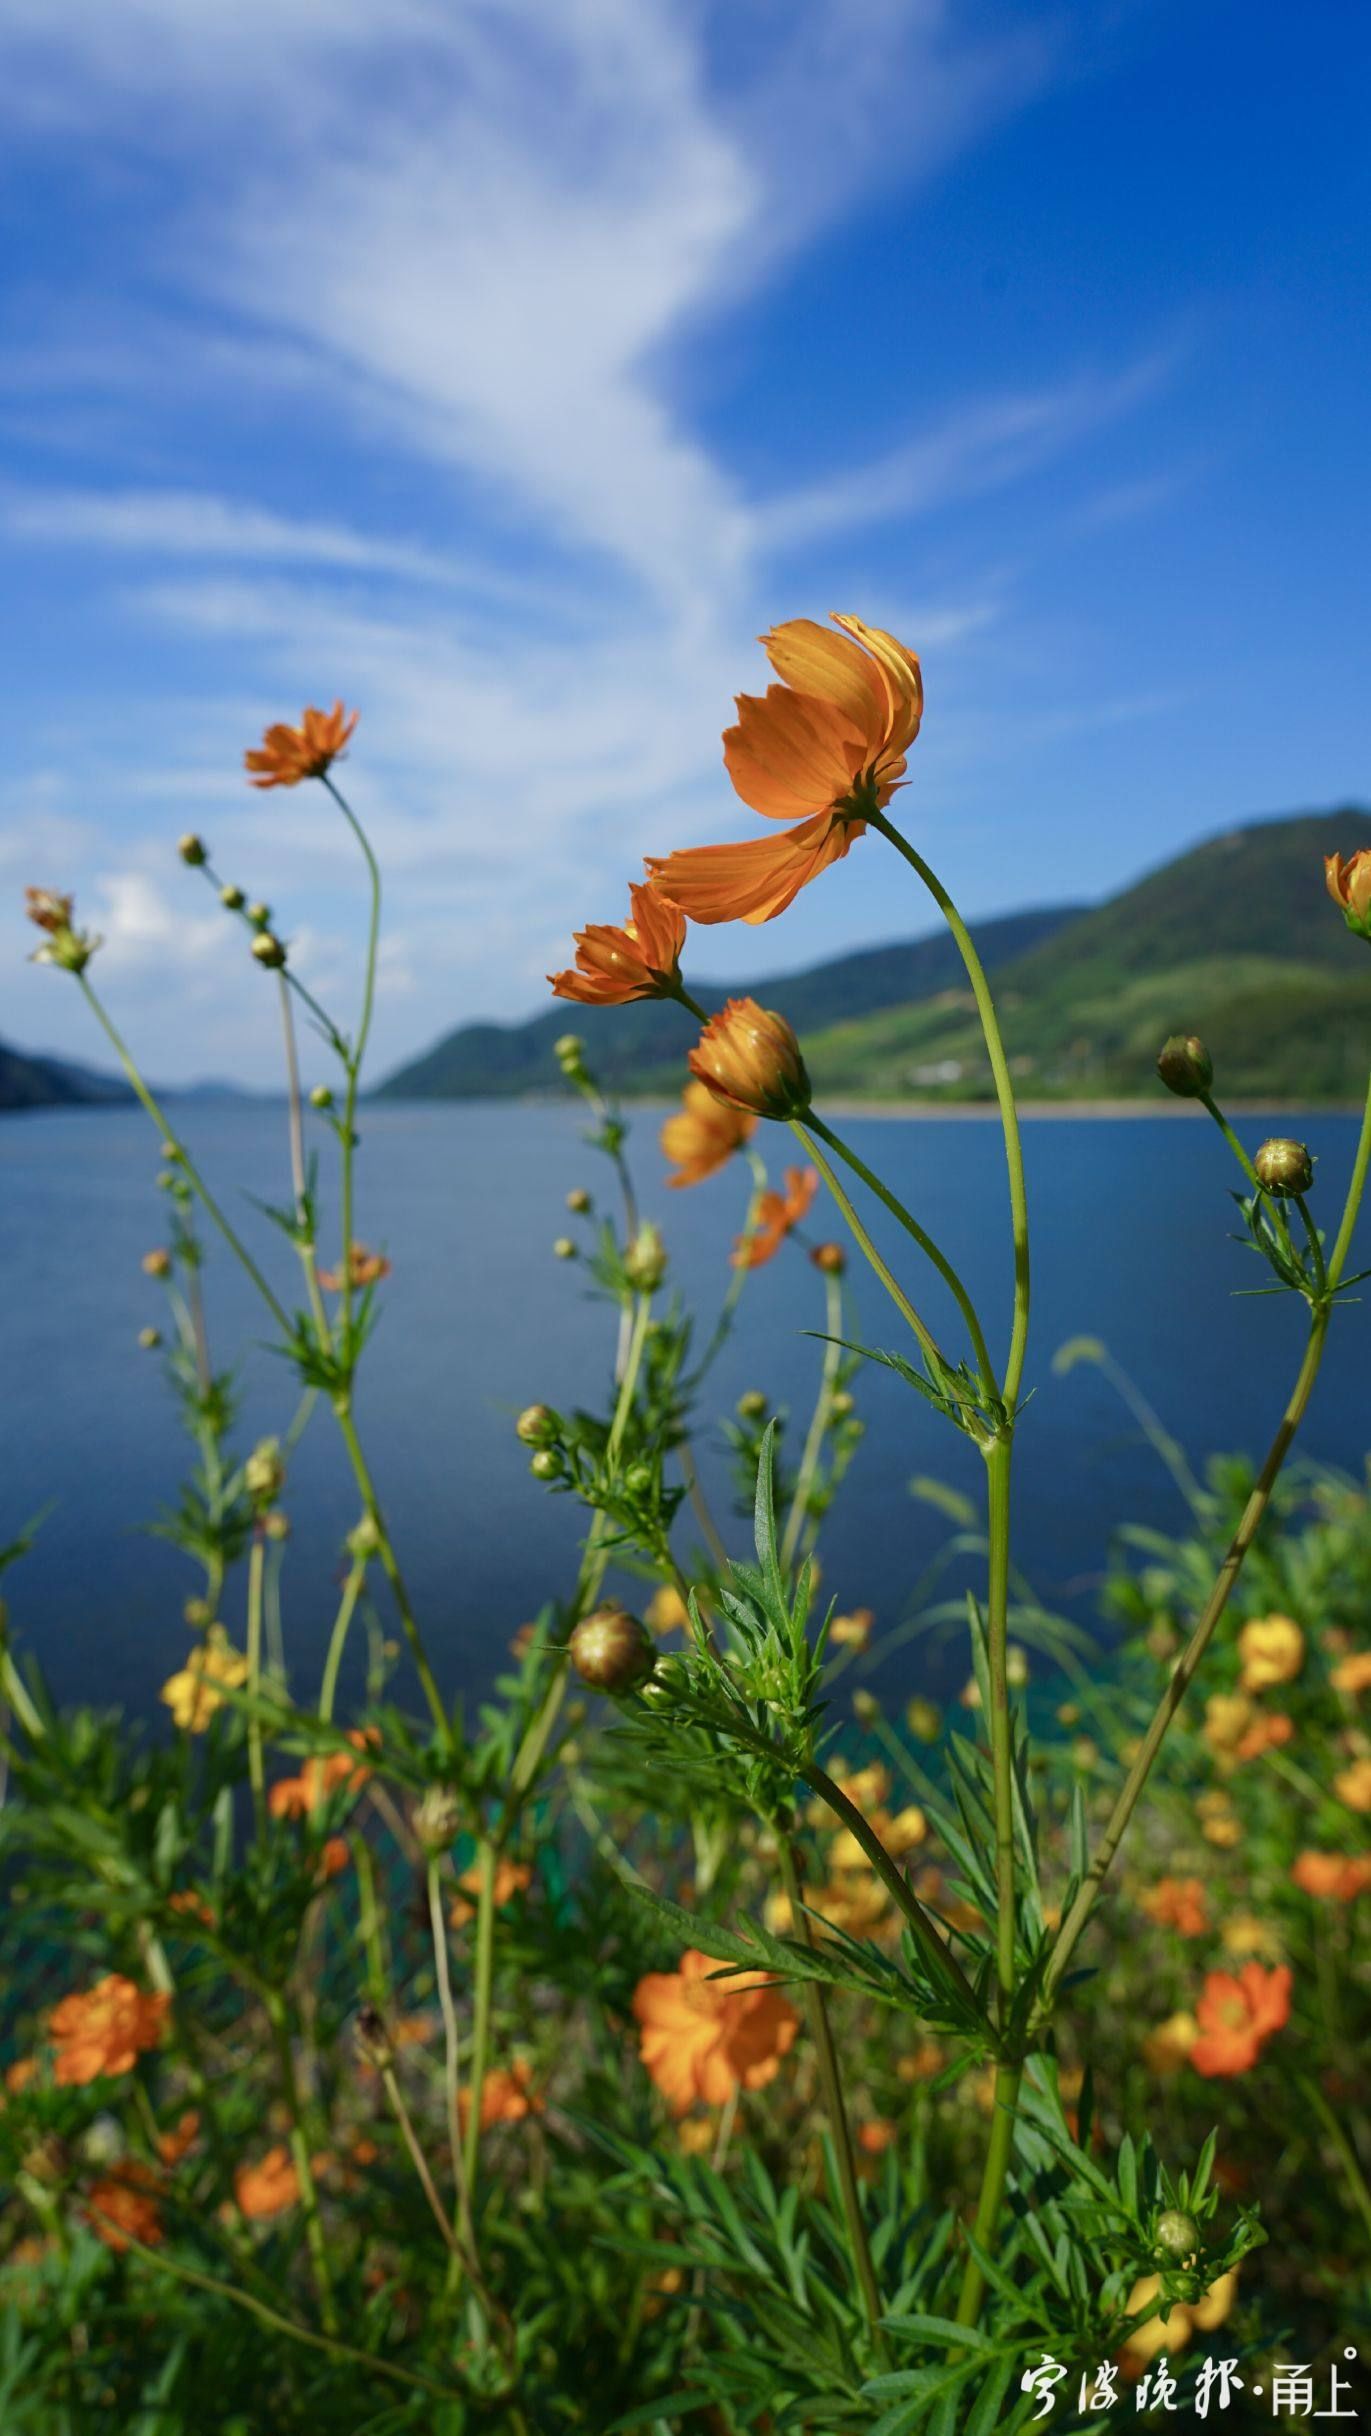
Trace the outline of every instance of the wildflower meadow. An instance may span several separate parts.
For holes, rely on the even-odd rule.
[[[727,777],[755,823],[725,844],[648,854],[625,919],[588,924],[550,988],[574,1012],[661,998],[680,1009],[680,1104],[644,1125],[597,1081],[595,1042],[568,1027],[548,1079],[577,1095],[596,1176],[569,1176],[557,1259],[603,1312],[603,1358],[571,1407],[521,1411],[529,1496],[577,1509],[580,1552],[477,1700],[455,1697],[391,1529],[359,1375],[405,1241],[368,1241],[366,1068],[382,928],[381,872],[346,783],[368,733],[343,703],[270,728],[245,761],[254,788],[305,790],[324,854],[368,893],[367,953],[351,1006],[325,1006],[294,968],[290,910],[254,900],[197,834],[180,839],[181,883],[222,907],[223,952],[280,1005],[280,1197],[247,1216],[212,1191],[122,1019],[63,873],[27,892],[42,988],[76,990],[141,1105],[149,1152],[148,1322],[129,1358],[160,1363],[187,1449],[161,1527],[184,1559],[184,1651],[152,1719],[49,1697],[25,1603],[26,1516],[7,1516],[0,1664],[5,1971],[0,2220],[0,2425],[8,2436],[556,2435],[981,2436],[1039,2426],[1354,2424],[1371,2410],[1367,1896],[1371,1894],[1371,1500],[1366,1479],[1304,1461],[1299,1433],[1332,1331],[1369,1339],[1358,1222],[1371,1152],[1371,1093],[1348,1173],[1225,1112],[1223,1074],[1193,1034],[1157,1042],[1155,1083],[1212,1119],[1213,1224],[1247,1244],[1251,1287],[1302,1307],[1304,1347],[1290,1378],[1253,1363],[1249,1447],[1190,1458],[1184,1410],[1155,1414],[1095,1338],[1040,1343],[1032,1330],[1033,1234],[1011,1055],[974,937],[920,847],[913,759],[925,708],[919,658],[893,635],[848,616],[787,621],[762,638],[774,679],[723,735]],[[689,978],[697,928],[772,922],[853,851],[947,924],[975,1007],[1003,1140],[1002,1263],[1014,1293],[1006,1341],[984,1325],[962,1265],[815,1103],[802,1038],[750,996],[707,1005]],[[883,1627],[825,1561],[824,1525],[860,1455],[873,1365],[983,1458],[978,1501],[944,1492],[946,1535],[976,1576],[955,1619],[961,1696],[930,1698],[915,1641],[869,1684],[861,1670]],[[1184,1500],[1178,1535],[1123,1529],[1088,1632],[1049,1611],[1016,1559],[1016,1460],[1044,1378],[1085,1364],[1111,1377]],[[308,1679],[290,1642],[292,1468],[305,1430],[330,1438],[353,1504],[324,1664]],[[782,1415],[765,1379],[721,1413],[714,1367],[759,1269],[777,1263],[813,1360],[810,1412]],[[245,1444],[214,1289],[224,1263],[244,1272],[277,1355],[278,1431]],[[708,1176],[736,1178],[737,1222],[716,1246],[714,1304],[687,1309],[672,1267]],[[1310,898],[1371,946],[1371,852],[1309,870]],[[696,1453],[724,1433],[735,1495],[712,1507]],[[483,1524],[452,1487],[453,1558]],[[330,1079],[302,1083],[303,1037]]]

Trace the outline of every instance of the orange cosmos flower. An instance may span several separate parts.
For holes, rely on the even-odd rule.
[[[255,2166],[242,2166],[235,2172],[234,2185],[238,2208],[245,2218],[254,2220],[269,2219],[296,2205],[301,2194],[295,2166],[286,2147],[278,2144],[270,2149]]]
[[[172,1912],[194,1920],[200,1925],[212,1929],[216,1924],[214,1911],[207,1901],[193,1889],[184,1889],[173,1893],[168,1898],[168,1907]]]
[[[1348,927],[1363,937],[1371,937],[1371,851],[1362,849],[1344,858],[1335,853],[1325,857],[1325,877],[1329,894],[1342,910]]]
[[[493,1884],[493,1901],[496,1909],[501,1909],[517,1894],[527,1891],[533,1875],[530,1866],[502,1857],[497,1861]],[[464,1928],[475,1916],[481,1878],[480,1863],[475,1863],[460,1876],[457,1883],[461,1890],[450,1906],[448,1917],[451,1927]]]
[[[785,1172],[785,1192],[769,1190],[759,1196],[752,1231],[738,1238],[731,1258],[733,1266],[750,1269],[764,1264],[774,1256],[781,1244],[808,1212],[818,1188],[819,1180],[816,1170],[808,1168],[788,1168]]]
[[[1371,1650],[1355,1651],[1344,1658],[1330,1672],[1330,1682],[1333,1688],[1344,1695],[1354,1696],[1371,1688]]]
[[[764,698],[738,696],[739,723],[724,735],[724,763],[741,800],[768,819],[797,821],[777,838],[684,850],[648,860],[647,870],[664,895],[697,922],[767,921],[785,910],[802,887],[846,853],[872,813],[884,807],[904,775],[906,750],[918,733],[923,707],[922,679],[917,657],[887,633],[851,616],[834,616],[843,633],[834,635],[808,619],[788,621],[760,639],[782,683],[768,688]]]
[[[533,2084],[531,2068],[523,2062],[516,2062],[511,2069],[495,2067],[484,2076],[481,2095],[480,2124],[483,2130],[496,2124],[516,2122],[525,2119],[530,2113],[542,2111],[542,2106]],[[464,2127],[470,2113],[470,2091],[464,2088],[459,2095],[459,2112]]]
[[[675,2113],[683,2113],[698,2100],[721,2107],[738,2087],[757,2089],[772,2081],[800,2026],[794,2009],[763,1974],[747,1973],[724,1979],[709,1978],[719,1966],[701,1951],[686,1950],[676,1974],[646,1974],[635,1990],[632,2010],[640,2026],[640,2051],[647,2070]]]
[[[1155,1923],[1173,1928],[1182,1937],[1204,1936],[1209,1926],[1202,1881],[1195,1877],[1181,1878],[1166,1876],[1140,1897],[1141,1907]]]
[[[358,722],[359,712],[346,713],[340,699],[330,712],[306,707],[299,728],[279,723],[266,729],[261,747],[244,753],[245,768],[254,775],[251,782],[258,789],[297,785],[307,778],[322,777],[343,752]]]
[[[1333,1790],[1341,1801],[1358,1813],[1371,1812],[1371,1756],[1362,1756],[1355,1759],[1351,1766],[1337,1774],[1333,1781]]]
[[[392,1263],[385,1256],[371,1251],[362,1243],[354,1240],[350,1247],[348,1262],[348,1279],[354,1289],[363,1289],[391,1275]],[[344,1272],[340,1269],[327,1271],[317,1270],[318,1284],[327,1292],[341,1292],[344,1284]]]
[[[164,2236],[155,2197],[156,2183],[150,2171],[137,2160],[130,2160],[108,2177],[93,2184],[87,2195],[86,2210],[93,2232],[115,2253],[127,2250],[130,2238],[152,2248],[160,2245]]]
[[[1246,1761],[1262,1756],[1269,1750],[1283,1747],[1293,1739],[1295,1731],[1293,1720],[1282,1712],[1270,1715],[1262,1714],[1256,1718],[1235,1746],[1233,1757],[1238,1761]]]
[[[1195,2010],[1200,2032],[1191,2049],[1189,2062],[1205,2077],[1235,2077],[1252,2069],[1267,2038],[1286,2025],[1290,2016],[1292,1974],[1288,1965],[1269,1970],[1250,1960],[1237,1976],[1217,1970],[1208,1974]]]
[[[783,1015],[761,1008],[753,998],[728,999],[723,1010],[706,1024],[687,1061],[693,1075],[721,1101],[759,1116],[782,1119],[807,1112],[812,1090],[795,1034]]]
[[[269,1814],[279,1818],[306,1818],[321,1807],[327,1799],[342,1788],[354,1795],[363,1788],[372,1770],[342,1750],[322,1759],[310,1758],[299,1775],[280,1780],[268,1793]],[[377,1728],[352,1729],[345,1738],[356,1752],[375,1748],[380,1740]]]
[[[575,935],[576,967],[547,977],[556,997],[591,1005],[622,1005],[633,1001],[678,995],[680,984],[679,960],[686,933],[685,917],[647,884],[630,884],[630,916],[622,927],[591,925]]]
[[[664,1122],[658,1139],[664,1154],[678,1171],[666,1180],[676,1190],[697,1183],[718,1170],[751,1136],[758,1120],[755,1114],[722,1101],[705,1083],[693,1079],[684,1089],[682,1108]]]
[[[1352,1858],[1339,1854],[1307,1849],[1299,1855],[1291,1871],[1292,1880],[1303,1891],[1316,1898],[1344,1902],[1352,1901],[1371,1885],[1371,1855]]]
[[[140,2053],[159,2044],[171,2003],[169,1993],[145,1994],[130,1979],[111,1973],[85,1993],[73,1993],[61,1999],[49,2018],[48,2034],[57,2052],[54,2077],[59,2086],[77,2086],[132,2070]]]
[[[200,2130],[200,2115],[195,2109],[184,2111],[172,2130],[158,2135],[157,2142],[158,2155],[165,2166],[173,2167],[184,2159],[194,2144]]]

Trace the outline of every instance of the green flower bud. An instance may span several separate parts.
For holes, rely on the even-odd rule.
[[[309,1094],[309,1103],[315,1110],[326,1111],[334,1106],[334,1094],[330,1087],[322,1083],[313,1087]]]
[[[838,1390],[830,1401],[830,1411],[832,1418],[840,1420],[849,1417],[855,1409],[855,1399],[848,1390]]]
[[[219,891],[219,900],[226,910],[240,911],[245,905],[245,895],[243,890],[235,884],[224,884]]]
[[[288,952],[283,942],[267,929],[260,929],[251,944],[251,953],[262,966],[269,969],[279,969],[285,966]]]
[[[364,1513],[352,1530],[346,1535],[345,1548],[355,1562],[364,1562],[379,1553],[382,1538],[379,1527],[372,1515]]]
[[[415,1810],[413,1825],[419,1842],[428,1853],[435,1854],[446,1851],[454,1841],[462,1822],[462,1810],[459,1798],[450,1787],[434,1785],[427,1788]]]
[[[572,1632],[568,1646],[572,1663],[581,1680],[593,1689],[620,1695],[638,1688],[651,1676],[656,1660],[655,1646],[643,1623],[622,1608],[604,1607],[581,1621]]]
[[[660,1230],[651,1222],[644,1222],[625,1256],[625,1275],[634,1288],[643,1293],[652,1293],[660,1286],[667,1267],[667,1256]]]
[[[554,1257],[563,1261],[574,1260],[577,1256],[577,1246],[571,1238],[563,1236],[555,1239],[552,1248]]]
[[[560,1416],[545,1404],[535,1403],[524,1409],[519,1415],[515,1425],[516,1436],[525,1444],[531,1446],[546,1445],[556,1438],[560,1431]]]
[[[592,1206],[592,1197],[587,1189],[579,1187],[568,1192],[566,1196],[566,1208],[574,1214],[586,1214]]]
[[[1257,1152],[1253,1165],[1264,1189],[1278,1197],[1303,1194],[1309,1191],[1314,1181],[1313,1161],[1306,1145],[1292,1139],[1279,1137],[1268,1140]]]
[[[749,1390],[739,1397],[736,1409],[738,1417],[746,1421],[762,1420],[768,1412],[769,1404],[766,1394],[759,1390]]]
[[[1168,2209],[1159,2216],[1155,2228],[1156,2247],[1168,2258],[1179,2262],[1191,2258],[1199,2250],[1201,2238],[1199,2226],[1192,2215],[1182,2210]]]
[[[630,1465],[624,1474],[624,1486],[632,1497],[641,1498],[649,1495],[654,1483],[653,1465],[643,1460]]]
[[[257,928],[265,928],[270,922],[270,908],[265,902],[255,901],[247,905],[247,915],[250,922]]]
[[[562,1467],[560,1455],[552,1449],[544,1448],[534,1454],[530,1463],[530,1471],[535,1478],[545,1481],[555,1480],[560,1477]]]
[[[905,1718],[909,1730],[921,1743],[932,1744],[938,1740],[942,1725],[941,1712],[935,1703],[920,1695],[914,1695],[906,1705]]]
[[[138,1332],[137,1342],[140,1348],[146,1351],[156,1350],[163,1342],[161,1330],[148,1325]]]
[[[1195,1036],[1175,1035],[1166,1041],[1156,1061],[1159,1077],[1169,1090],[1181,1097],[1201,1097],[1211,1089],[1214,1071],[1211,1056],[1202,1040]]]
[[[271,1505],[279,1495],[285,1481],[285,1468],[278,1439],[271,1437],[259,1442],[245,1461],[243,1472],[244,1486],[255,1504],[262,1510]]]
[[[207,861],[208,850],[200,837],[193,833],[187,833],[179,839],[177,851],[182,860],[188,867],[200,867]]]

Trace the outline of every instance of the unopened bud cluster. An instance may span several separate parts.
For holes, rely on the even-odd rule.
[[[274,1437],[261,1440],[245,1461],[243,1469],[244,1486],[255,1505],[264,1510],[274,1504],[284,1486],[286,1474],[279,1441]]]

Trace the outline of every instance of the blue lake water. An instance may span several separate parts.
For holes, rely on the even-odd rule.
[[[573,1183],[609,1200],[609,1171],[581,1144],[579,1112],[557,1107],[383,1105],[365,1111],[357,1231],[395,1261],[357,1397],[358,1419],[442,1681],[476,1688],[489,1679],[517,1625],[572,1579],[581,1514],[532,1480],[511,1421],[530,1400],[605,1407],[613,1318],[581,1270],[550,1257]],[[41,1113],[0,1123],[0,1385],[3,1389],[0,1546],[50,1503],[35,1549],[5,1582],[16,1638],[39,1651],[56,1693],[148,1708],[187,1646],[180,1605],[199,1579],[180,1554],[137,1529],[174,1498],[187,1453],[156,1359],[136,1349],[138,1328],[163,1319],[161,1291],[140,1273],[140,1255],[166,1232],[154,1135],[135,1111]],[[1303,1308],[1293,1298],[1235,1299],[1263,1275],[1232,1239],[1231,1163],[1213,1127],[1181,1116],[1029,1120],[1025,1133],[1035,1248],[1034,1324],[1018,1473],[1015,1552],[1043,1598],[1084,1620],[1112,1532],[1121,1522],[1179,1523],[1181,1499],[1097,1370],[1053,1376],[1051,1354],[1076,1332],[1101,1336],[1193,1455],[1266,1446],[1297,1360]],[[821,1543],[826,1585],[844,1605],[869,1605],[889,1638],[950,1526],[907,1485],[920,1473],[978,1492],[979,1458],[890,1373],[868,1367],[857,1384],[868,1433]],[[843,1129],[964,1267],[996,1342],[1008,1328],[1009,1266],[1002,1149],[993,1121],[853,1118]],[[358,1508],[329,1412],[321,1407],[295,1456],[286,1502],[294,1524],[283,1579],[287,1646],[298,1687],[315,1683],[336,1595],[340,1543]],[[713,1371],[710,1416],[756,1385],[790,1408],[795,1445],[807,1421],[821,1349],[801,1332],[823,1326],[821,1282],[795,1243],[747,1282],[736,1331]],[[177,1112],[187,1143],[292,1305],[299,1271],[288,1245],[255,1217],[246,1196],[289,1197],[283,1110],[269,1105],[186,1105]],[[630,1145],[645,1210],[667,1226],[674,1279],[711,1325],[749,1182],[741,1165],[689,1193],[664,1190],[655,1112],[634,1111]],[[216,1244],[205,1279],[215,1365],[238,1357],[242,1445],[287,1426],[297,1397],[285,1365],[267,1349],[251,1289]],[[1302,1446],[1308,1455],[1359,1470],[1370,1438],[1366,1393],[1371,1307],[1355,1307],[1337,1325]],[[1276,1112],[1242,1122],[1253,1146],[1269,1131],[1299,1130],[1320,1157],[1317,1208],[1334,1213],[1353,1149],[1355,1122],[1336,1114],[1295,1121]],[[946,1689],[965,1675],[964,1653],[907,1643],[890,1665],[891,1690]],[[902,1325],[858,1257],[850,1269],[857,1337],[898,1348]],[[697,1447],[703,1478],[721,1519],[731,1496],[717,1430],[703,1422]],[[906,1239],[882,1223],[877,1240],[912,1282]],[[793,1152],[784,1129],[765,1129],[775,1171]],[[225,1599],[225,1619],[241,1638],[241,1585]],[[724,1535],[745,1553],[748,1526],[730,1517]],[[841,1232],[818,1202],[811,1234]]]

